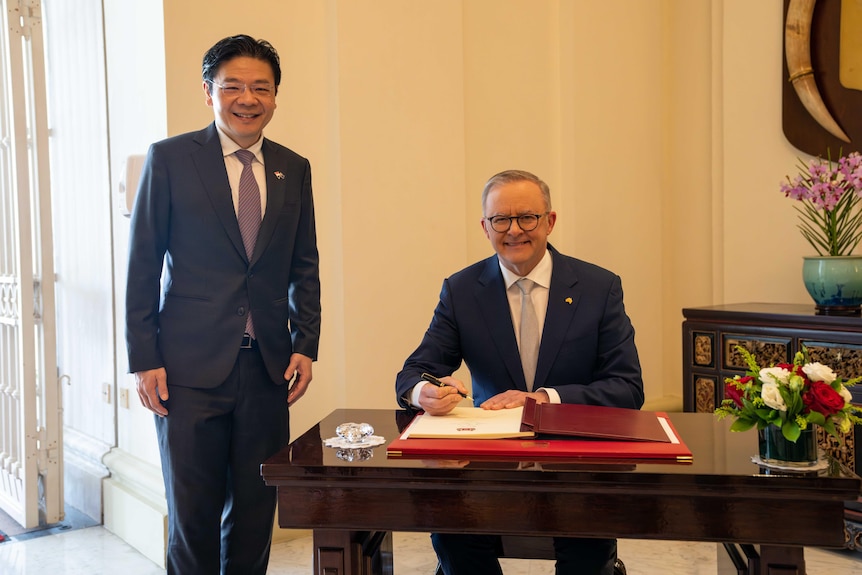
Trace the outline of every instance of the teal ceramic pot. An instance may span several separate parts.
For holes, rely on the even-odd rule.
[[[862,256],[813,256],[804,258],[803,267],[803,278],[806,289],[815,302],[818,314],[825,315],[842,315],[859,316],[862,303]]]

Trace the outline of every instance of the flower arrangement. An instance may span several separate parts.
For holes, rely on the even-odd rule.
[[[780,428],[784,437],[792,442],[796,442],[802,430],[813,424],[819,425],[831,435],[840,437],[839,432],[846,433],[856,424],[862,423],[862,410],[851,404],[851,395],[847,388],[861,381],[862,376],[844,381],[830,368],[820,363],[809,363],[806,348],[796,354],[792,365],[783,363],[761,369],[752,353],[740,346],[735,347],[743,355],[748,367],[746,375],[726,378],[725,399],[715,412],[719,419],[729,416],[736,416],[736,420],[731,426],[731,431],[744,431],[756,426],[760,430],[772,424]]]
[[[806,164],[800,160],[799,173],[792,180],[788,175],[780,187],[785,196],[802,203],[794,207],[799,213],[800,223],[798,227],[807,241],[811,244],[820,256],[849,256],[862,238],[862,211],[859,206],[862,201],[862,157],[857,151],[845,156],[841,156],[836,163],[828,159],[817,158]]]

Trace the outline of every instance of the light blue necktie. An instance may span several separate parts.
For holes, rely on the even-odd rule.
[[[519,349],[528,391],[532,391],[535,377],[540,342],[538,320],[530,293],[535,284],[531,279],[521,278],[516,283],[521,292],[520,336]]]

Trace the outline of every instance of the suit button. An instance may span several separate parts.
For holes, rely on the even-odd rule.
[[[254,273],[252,272],[250,272],[247,277],[250,279],[254,277]]]
[[[239,316],[243,316],[246,314],[246,310],[244,306],[240,306],[237,310],[237,315]]]

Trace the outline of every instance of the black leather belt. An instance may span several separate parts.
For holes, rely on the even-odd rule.
[[[249,333],[245,333],[242,340],[241,344],[240,349],[250,349],[257,344],[255,340]]]

